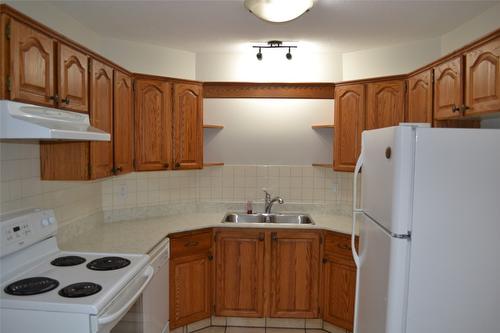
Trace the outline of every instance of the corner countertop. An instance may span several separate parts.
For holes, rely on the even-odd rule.
[[[352,230],[352,220],[350,216],[310,214],[316,225],[261,224],[243,223],[222,223],[221,221],[225,213],[193,213],[189,214],[175,215],[149,219],[124,221],[107,223],[100,223],[93,229],[70,239],[59,245],[61,249],[67,251],[90,252],[119,253],[132,253],[147,254],[160,242],[170,234],[180,232],[213,227],[244,228],[283,228],[327,230],[350,234]]]

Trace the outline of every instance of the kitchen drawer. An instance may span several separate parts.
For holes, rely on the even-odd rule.
[[[343,260],[353,261],[351,242],[351,236],[342,234],[334,233],[327,233],[325,236],[325,242],[324,251],[326,255],[332,256],[339,259],[345,259]],[[358,239],[356,239],[356,247],[358,247]]]
[[[170,235],[171,253],[171,258],[179,257],[196,254],[203,252],[207,252],[211,250],[212,240],[212,230],[207,230],[200,232],[193,232]]]

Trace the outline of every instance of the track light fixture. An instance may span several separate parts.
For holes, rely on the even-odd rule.
[[[286,59],[291,60],[292,58],[291,49],[293,48],[297,48],[297,46],[295,45],[283,45],[283,42],[278,40],[272,40],[267,42],[267,45],[261,46],[263,45],[257,46],[251,46],[254,48],[258,48],[258,52],[256,56],[260,62],[263,58],[262,49],[269,49],[284,48],[288,48],[288,53],[286,53]]]

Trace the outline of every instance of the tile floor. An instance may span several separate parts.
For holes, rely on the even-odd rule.
[[[196,331],[196,333],[327,333],[327,331],[320,329],[313,329],[283,328],[249,327],[236,327],[232,326],[222,327],[212,326]],[[339,330],[338,333],[344,333],[344,330]]]

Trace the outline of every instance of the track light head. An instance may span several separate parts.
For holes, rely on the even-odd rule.
[[[259,47],[259,51],[256,56],[259,61],[261,61],[263,58],[263,56],[260,48]]]
[[[292,56],[290,48],[289,47],[288,52],[286,55],[286,59],[291,60],[292,58]]]

